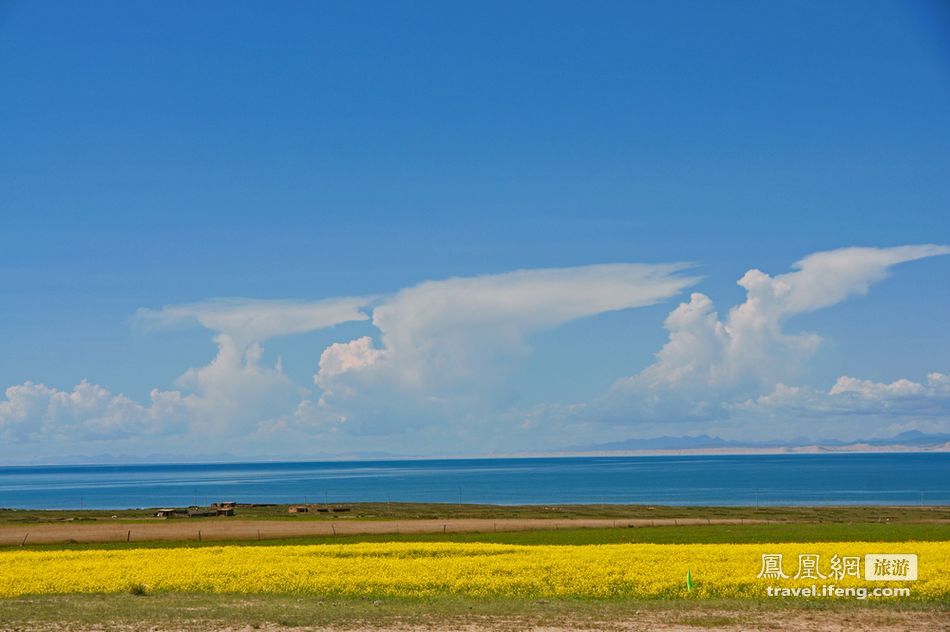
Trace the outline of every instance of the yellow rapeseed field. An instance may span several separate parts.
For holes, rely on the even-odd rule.
[[[825,543],[781,544],[628,544],[571,546],[539,545],[527,546],[481,543],[378,543],[290,546],[221,546],[192,548],[59,551],[0,551],[0,597],[38,594],[122,592],[141,584],[146,590],[221,593],[293,593],[332,596],[370,596],[415,597],[450,595],[505,597],[645,598],[765,598],[767,587],[801,587],[827,583],[842,587],[910,587],[911,595],[902,599],[950,601],[950,542],[856,543]],[[920,563],[917,581],[897,582],[865,581],[863,565],[855,571],[852,561],[869,553],[917,554]],[[782,556],[780,568],[785,577],[761,577],[764,554],[770,556],[773,572],[777,554]],[[852,559],[851,573],[841,577],[841,560]],[[686,573],[690,573],[692,590],[687,590]]]

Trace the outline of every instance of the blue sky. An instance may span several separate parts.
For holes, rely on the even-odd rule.
[[[948,430],[950,403],[938,376],[950,373],[950,257],[918,252],[901,264],[875,260],[834,305],[776,317],[787,336],[809,331],[822,339],[790,361],[784,338],[757,342],[756,349],[784,348],[759,360],[785,370],[770,385],[702,378],[663,393],[643,375],[669,338],[663,319],[694,291],[710,297],[726,327],[729,308],[747,300],[737,282],[750,268],[780,276],[809,254],[855,246],[874,248],[950,243],[950,12],[939,2],[420,3],[109,3],[5,3],[0,14],[0,389],[32,385],[0,399],[1,455],[179,452],[207,437],[237,454],[293,454],[374,449],[436,453],[540,448],[662,434],[866,436],[910,428]],[[498,277],[515,270],[570,269],[610,296],[627,291],[629,280],[607,279],[596,264],[694,262],[677,288],[551,320],[530,309],[475,322],[452,312],[406,329],[404,316],[433,308],[393,298],[425,282],[471,276],[489,293],[512,287],[515,298],[545,279]],[[282,363],[278,375],[253,373],[240,347],[235,371],[256,382],[239,387],[248,403],[205,382],[182,384],[185,371],[209,365],[222,350],[196,316],[169,317],[163,306],[205,305],[221,297],[306,303],[340,297],[374,297],[359,308],[367,319],[383,304],[400,319],[388,332],[404,338],[398,352],[387,346],[384,329],[362,319],[322,326],[247,342],[262,347],[261,367]],[[330,352],[356,352],[359,365],[315,382],[322,354],[367,336],[371,342]],[[783,410],[752,410],[779,385],[803,389]],[[541,302],[549,311],[593,299],[555,290]],[[703,403],[686,411],[643,409],[656,398]],[[828,395],[842,375],[863,381],[848,391],[848,406]],[[152,388],[184,398],[168,408],[149,407]],[[84,380],[103,389],[88,402],[73,388]],[[229,419],[220,398],[237,406],[248,419]],[[616,394],[625,379],[640,375],[633,393]],[[904,379],[913,393],[878,389]],[[468,290],[438,285],[439,300]],[[300,402],[323,411],[301,421]],[[442,351],[423,357],[420,348],[441,343]]]

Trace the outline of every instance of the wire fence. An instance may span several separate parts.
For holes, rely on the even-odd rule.
[[[232,485],[209,485],[187,489],[152,489],[122,490],[119,494],[108,490],[74,490],[70,493],[58,492],[0,490],[0,508],[14,509],[75,510],[112,510],[206,506],[226,501],[263,504],[338,505],[369,503],[380,505],[418,504],[523,506],[528,505],[581,505],[592,506],[623,505],[648,505],[714,507],[847,506],[950,506],[950,489],[903,490],[807,489],[734,489],[700,487],[625,491],[621,489],[605,490],[601,488],[495,489],[455,487],[442,487],[402,489],[301,489],[286,491],[279,488],[255,491]]]
[[[494,533],[539,530],[619,528],[774,524],[775,520],[748,518],[730,518],[584,519],[465,519],[395,520],[338,522],[309,520],[305,521],[203,521],[199,523],[185,519],[147,524],[122,525],[113,523],[76,525],[60,524],[26,525],[0,529],[0,546],[29,546],[45,544],[176,542],[270,541],[304,537],[373,535],[382,536],[402,536],[416,534]]]

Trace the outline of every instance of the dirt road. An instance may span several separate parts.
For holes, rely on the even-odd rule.
[[[923,631],[932,632],[950,630],[946,611],[922,612],[875,608],[839,610],[792,611],[706,610],[698,612],[685,606],[681,609],[646,610],[635,614],[615,618],[581,617],[562,617],[556,620],[543,616],[484,616],[450,617],[418,615],[407,621],[394,620],[383,622],[364,620],[354,622],[316,623],[302,626],[273,623],[233,624],[216,621],[189,620],[187,613],[177,613],[173,620],[110,621],[106,620],[92,624],[63,620],[0,622],[0,630],[43,632],[59,632],[63,630],[98,632],[205,632],[314,632],[318,630],[334,630],[340,632],[461,632],[502,631],[562,632],[610,630],[616,632],[693,632],[712,629],[727,629],[732,632],[773,631],[780,629],[808,632],[842,632],[858,630],[899,631]]]
[[[479,532],[582,528],[631,527],[721,524],[768,524],[767,520],[705,519],[559,519],[464,519],[384,521],[350,520],[244,520],[229,518],[206,520],[180,518],[176,519],[157,519],[153,522],[86,524],[69,522],[0,527],[0,545],[47,544],[75,542],[166,541],[203,540],[209,541],[248,540],[331,535]]]

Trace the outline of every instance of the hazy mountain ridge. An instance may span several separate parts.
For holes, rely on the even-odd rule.
[[[123,454],[71,455],[42,459],[29,459],[13,462],[0,463],[0,466],[110,466],[274,462],[345,461],[368,461],[524,457],[539,457],[611,454],[729,454],[851,452],[896,452],[917,451],[950,452],[950,434],[944,433],[928,434],[913,429],[888,438],[874,438],[850,441],[835,439],[812,440],[805,438],[782,440],[749,441],[731,440],[705,434],[634,439],[529,452],[478,454],[399,454],[383,452],[315,453],[310,454],[245,456],[223,453],[187,455],[155,453],[143,456]]]
[[[565,448],[564,452],[608,452],[689,450],[693,451],[710,450],[721,451],[732,448],[743,450],[780,450],[784,449],[845,450],[873,449],[898,448],[916,448],[932,450],[947,450],[950,443],[950,434],[944,433],[929,434],[914,430],[903,432],[888,438],[873,438],[849,441],[837,439],[826,439],[812,440],[805,437],[787,440],[750,441],[730,440],[708,435],[665,436],[653,438],[635,439]]]

